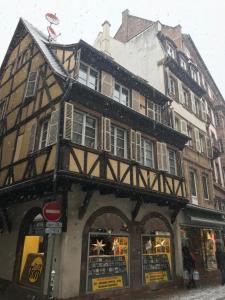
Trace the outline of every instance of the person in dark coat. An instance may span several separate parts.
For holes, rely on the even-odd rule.
[[[218,269],[220,269],[221,275],[221,284],[224,285],[225,283],[225,254],[222,248],[222,244],[221,243],[217,243],[216,246],[216,258]]]
[[[184,269],[188,271],[189,277],[189,281],[187,285],[188,288],[195,287],[196,287],[196,285],[195,281],[193,277],[193,273],[195,268],[195,260],[188,247],[186,246],[185,245],[182,249],[183,255],[183,265]]]

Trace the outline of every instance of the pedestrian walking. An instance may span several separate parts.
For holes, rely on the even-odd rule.
[[[224,285],[225,283],[225,254],[223,250],[222,244],[219,242],[217,243],[216,244],[216,257],[217,265],[220,270],[221,274],[221,284]]]
[[[188,281],[187,288],[195,288],[196,286],[196,284],[193,275],[195,268],[195,259],[193,255],[187,245],[182,248],[183,256],[183,265],[184,269],[188,271]]]

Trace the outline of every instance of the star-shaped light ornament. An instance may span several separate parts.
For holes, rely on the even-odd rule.
[[[94,247],[94,249],[92,250],[97,251],[98,256],[102,250],[104,252],[103,246],[104,247],[107,245],[102,243],[104,242],[101,240],[102,241],[97,240],[96,243],[97,244],[92,244]]]
[[[166,240],[162,240],[162,241],[158,243],[155,247],[155,248],[164,247],[165,241]]]
[[[119,244],[118,239],[114,239],[113,244],[112,250],[115,252],[116,252],[119,246]]]

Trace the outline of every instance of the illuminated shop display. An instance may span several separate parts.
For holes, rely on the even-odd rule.
[[[170,234],[166,232],[162,233],[155,232],[155,234],[149,235],[142,235],[142,268],[143,284],[149,284],[153,282],[160,281],[167,281],[171,279],[171,247]]]

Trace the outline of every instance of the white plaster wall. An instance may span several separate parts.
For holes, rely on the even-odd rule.
[[[64,299],[71,297],[79,296],[80,276],[82,246],[82,236],[84,227],[89,217],[97,210],[102,207],[112,206],[119,209],[122,212],[131,220],[131,214],[136,202],[132,202],[128,199],[122,199],[116,198],[112,195],[101,195],[97,192],[94,193],[89,205],[88,210],[82,220],[78,220],[78,211],[86,193],[81,191],[80,187],[76,185],[69,194],[68,199],[68,222],[67,233],[63,233],[61,237],[62,238],[60,264],[58,271],[60,275],[58,282],[58,297]],[[144,216],[151,212],[158,212],[168,217],[168,221],[170,222],[170,216],[171,212],[166,208],[151,204],[143,204],[135,221],[141,221]],[[176,225],[172,226],[174,230]],[[176,256],[179,255],[177,251]]]
[[[20,229],[21,223],[27,211],[33,207],[40,207],[40,201],[30,201],[25,203],[13,204],[8,210],[9,218],[12,223],[12,230],[10,233],[6,232],[0,234],[0,278],[12,281],[13,277],[13,273],[15,261],[16,257],[15,257],[18,238],[19,231]]]

